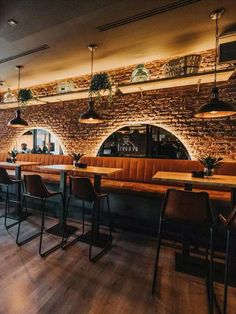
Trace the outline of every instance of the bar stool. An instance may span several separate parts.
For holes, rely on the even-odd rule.
[[[61,242],[48,250],[42,253],[42,246],[43,234],[45,230],[45,203],[47,199],[53,197],[57,195],[61,195],[61,203],[63,207],[63,197],[62,192],[58,191],[59,192],[49,191],[45,185],[40,175],[25,175],[24,177],[25,189],[25,193],[23,194],[22,207],[25,205],[26,210],[27,209],[26,198],[31,198],[41,200],[42,208],[41,206],[42,211],[41,222],[41,230],[35,234],[27,238],[22,241],[19,241],[20,231],[22,219],[21,218],[18,227],[16,242],[19,246],[23,245],[27,243],[40,235],[39,250],[39,255],[42,257],[48,255],[60,247],[61,247],[62,243]],[[63,216],[64,214],[64,207],[63,209]],[[64,227],[64,220],[63,225]],[[23,215],[23,209],[22,212]]]
[[[82,219],[83,223],[82,228],[82,236],[80,235],[68,244],[69,245],[73,244],[80,240],[83,237],[85,228],[84,229],[85,217],[85,202],[92,203],[93,206],[92,215],[91,233],[89,239],[89,246],[90,244],[89,253],[89,260],[94,261],[106,251],[111,247],[112,237],[111,212],[110,212],[109,197],[107,193],[98,193],[95,189],[90,179],[86,177],[70,177],[70,191],[68,197],[66,213],[66,217],[68,216],[68,212],[71,198],[75,198],[82,201]],[[103,198],[105,198],[107,202],[107,210],[109,218],[109,242],[99,253],[92,257],[92,251],[94,240],[94,229],[95,217],[94,212],[95,204]],[[64,243],[64,235],[62,240]],[[67,228],[65,227],[64,231]]]
[[[0,167],[0,186],[4,186],[6,189],[6,198],[5,205],[4,220],[4,224],[7,229],[8,229],[14,226],[19,222],[17,218],[17,222],[7,225],[7,220],[9,212],[9,208],[10,202],[13,203],[18,204],[18,206],[21,206],[21,202],[20,202],[16,200],[10,200],[9,195],[9,187],[12,186],[20,184],[24,181],[22,180],[16,180],[11,178],[5,168]]]
[[[225,227],[227,231],[226,250],[225,265],[225,269],[224,288],[223,307],[223,313],[226,314],[227,312],[227,306],[228,286],[228,271],[230,259],[231,251],[231,234],[236,231],[236,205],[227,219],[221,214],[220,213],[219,218],[222,223]]]
[[[185,227],[185,226],[194,227],[205,227],[208,231],[210,235],[209,239],[210,249],[210,258],[209,281],[209,312],[212,314],[213,312],[213,281],[212,274],[213,258],[212,237],[213,229],[212,216],[212,212],[208,194],[205,192],[195,192],[169,189],[166,193],[161,210],[160,217],[158,232],[157,248],[154,266],[154,270],[152,286],[152,293],[156,292],[155,291],[157,272],[159,258],[163,224],[166,221],[171,221]],[[207,251],[206,257],[208,263],[208,246]]]

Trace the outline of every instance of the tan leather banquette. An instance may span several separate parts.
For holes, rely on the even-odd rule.
[[[152,196],[162,197],[170,185],[171,184],[157,184],[152,181],[152,176],[158,171],[190,172],[202,170],[202,166],[198,161],[184,160],[153,159],[143,158],[107,157],[83,157],[82,161],[94,166],[115,167],[124,169],[122,171],[116,174],[102,180],[102,187],[104,191]],[[41,162],[42,165],[55,164],[72,164],[72,159],[70,156],[60,155],[27,154],[18,154],[18,161],[36,161]],[[27,172],[36,172],[41,174],[46,182],[53,183],[59,183],[59,174],[46,171],[41,171],[35,166],[28,166],[23,168],[23,174]],[[208,189],[211,199],[218,201],[230,201],[231,196],[229,191]],[[236,175],[236,162],[223,162],[222,167],[217,170],[217,174]],[[4,154],[0,154],[0,161],[5,161],[7,156]],[[206,190],[206,188],[198,186],[195,190]]]

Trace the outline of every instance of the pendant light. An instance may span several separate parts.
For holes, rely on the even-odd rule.
[[[21,71],[23,67],[22,65],[19,65],[15,67],[18,71],[18,93],[17,98],[18,104],[18,108],[15,113],[16,113],[16,117],[8,122],[8,126],[12,127],[17,128],[28,126],[28,123],[21,117],[20,102],[20,85]]]
[[[92,98],[92,93],[90,89],[89,88],[89,93],[88,110],[81,115],[79,119],[79,122],[85,124],[96,124],[103,123],[104,121],[102,117],[94,110],[94,102]],[[91,81],[92,83],[93,75],[93,65],[94,51],[97,47],[97,45],[96,44],[92,44],[88,46],[88,48],[91,52]]]
[[[209,15],[211,19],[216,21],[215,43],[215,58],[214,79],[214,86],[212,89],[212,93],[210,102],[201,106],[197,111],[194,116],[197,118],[209,119],[210,118],[218,118],[230,116],[235,114],[236,113],[235,109],[233,105],[223,101],[219,99],[219,90],[217,86],[216,85],[217,80],[216,79],[217,73],[218,51],[218,46],[219,30],[218,21],[220,17],[224,14],[224,8],[219,9],[215,10]]]

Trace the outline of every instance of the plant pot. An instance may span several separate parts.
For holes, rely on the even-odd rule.
[[[207,178],[212,178],[214,174],[214,169],[212,169],[204,168],[204,176]]]
[[[11,157],[10,159],[11,161],[9,162],[13,163],[16,163],[17,159],[16,157]]]
[[[83,163],[79,162],[79,164],[78,162],[76,167],[81,168],[87,168],[87,163]]]

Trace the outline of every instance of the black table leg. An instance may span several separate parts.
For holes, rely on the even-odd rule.
[[[236,207],[236,188],[232,188],[231,191],[231,210],[235,209],[234,208],[235,205]]]
[[[66,202],[67,192],[66,194],[67,182],[67,171],[62,171],[60,174],[60,189],[63,194],[63,207],[61,213],[60,211],[59,223],[50,228],[46,230],[46,232],[61,237],[63,233],[63,229],[65,216]],[[66,228],[64,236],[66,238],[73,234],[77,231],[77,228],[72,226],[67,225]]]

